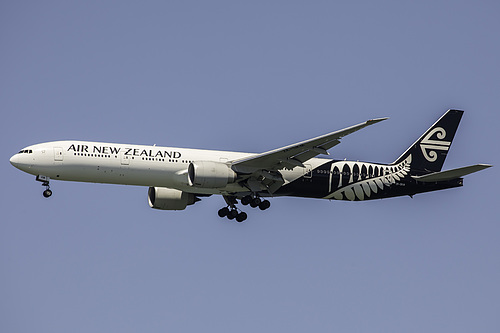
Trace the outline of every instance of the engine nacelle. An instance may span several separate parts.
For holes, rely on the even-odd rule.
[[[225,187],[229,183],[233,183],[238,175],[227,165],[219,162],[205,161],[196,161],[191,163],[190,164],[188,170],[188,182],[190,186],[206,188],[220,188]]]
[[[184,210],[187,205],[191,205],[200,200],[193,194],[174,189],[161,187],[149,187],[148,194],[148,202],[150,207],[153,208],[163,210]]]

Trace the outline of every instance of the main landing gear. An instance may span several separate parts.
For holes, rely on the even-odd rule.
[[[244,211],[239,211],[236,206],[237,202],[237,198],[234,196],[223,196],[228,206],[222,208],[217,212],[220,218],[226,217],[230,220],[236,219],[237,222],[242,222],[247,219],[247,215]],[[267,200],[261,200],[260,197],[247,195],[240,200],[243,205],[249,205],[253,208],[259,207],[260,210],[267,210],[270,206],[270,202]]]
[[[249,195],[247,196],[246,196],[241,199],[241,203],[244,205],[249,205],[253,208],[259,207],[260,210],[265,210],[269,208],[271,203],[267,200],[262,200],[258,197],[253,197]]]
[[[52,194],[52,192],[50,189],[50,187],[49,182],[50,178],[45,176],[39,175],[36,178],[36,180],[42,182],[42,186],[46,187],[42,194],[45,198],[49,198]]]
[[[221,208],[218,212],[219,217],[224,218],[222,217],[226,217],[230,220],[236,219],[237,222],[242,222],[246,220],[248,215],[244,212],[238,212],[238,209],[235,207],[223,207],[225,208]]]

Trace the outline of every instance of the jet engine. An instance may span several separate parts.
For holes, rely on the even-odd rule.
[[[225,187],[229,183],[233,183],[238,175],[226,164],[218,162],[206,161],[196,161],[191,163],[188,168],[188,182],[190,186],[206,188],[220,188]]]
[[[161,187],[149,187],[148,194],[148,202],[150,207],[153,208],[163,210],[184,210],[187,205],[191,205],[200,200],[193,194],[174,189]]]

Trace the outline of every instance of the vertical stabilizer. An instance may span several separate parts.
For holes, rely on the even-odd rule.
[[[397,164],[404,160],[411,154],[411,169],[426,172],[437,172],[441,170],[462,116],[464,111],[456,110],[448,110],[445,114],[438,119],[420,138],[401,155],[393,164]]]

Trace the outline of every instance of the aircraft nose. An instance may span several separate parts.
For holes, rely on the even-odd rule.
[[[15,167],[18,168],[20,164],[19,158],[19,154],[15,154],[17,155],[13,155],[10,159],[10,163]]]

